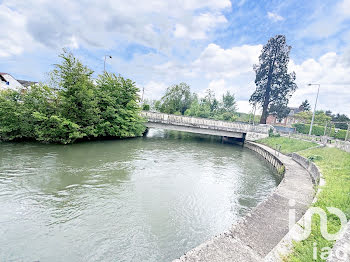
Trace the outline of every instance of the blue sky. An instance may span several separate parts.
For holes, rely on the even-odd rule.
[[[308,87],[307,83],[312,82],[321,83],[319,108],[350,114],[350,0],[329,1],[325,0],[311,0],[307,1],[293,0],[250,1],[246,0],[185,0],[177,1],[151,0],[147,1],[129,0],[72,1],[26,0],[0,0],[0,22],[2,26],[2,32],[0,40],[0,72],[7,72],[20,79],[45,81],[46,75],[58,61],[58,55],[64,47],[68,48],[97,74],[103,71],[103,55],[113,55],[107,62],[108,71],[117,73],[134,80],[139,87],[145,87],[145,97],[158,99],[169,85],[181,82],[187,82],[193,90],[203,95],[209,87],[219,96],[226,91],[234,92],[239,103],[239,109],[246,112],[250,110],[247,100],[254,89],[254,74],[252,67],[258,60],[262,45],[271,37],[277,34],[286,34],[288,44],[292,46],[289,69],[296,72],[299,89],[293,96],[290,102],[290,106],[297,106],[306,98],[314,102],[316,90],[315,86]]]

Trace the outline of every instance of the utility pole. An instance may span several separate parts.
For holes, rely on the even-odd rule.
[[[313,113],[310,127],[309,134],[310,136],[312,133],[312,129],[314,121],[316,109],[318,98],[319,94],[320,84],[310,84],[312,83],[308,84],[308,86],[315,85],[319,86],[318,87],[318,89],[316,99]]]
[[[106,59],[107,57],[111,59],[112,59],[112,56],[110,55],[105,55],[104,58],[104,73],[107,71],[105,70],[106,64]]]
[[[348,127],[345,139],[345,141],[347,141],[349,136],[350,122],[347,123]]]
[[[142,89],[142,94],[141,103],[143,103],[144,95],[144,86]]]

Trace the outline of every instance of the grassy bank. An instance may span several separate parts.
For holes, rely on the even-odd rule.
[[[317,143],[304,141],[285,137],[269,137],[256,141],[258,142],[268,146],[275,149],[277,147],[281,146],[281,152],[285,154],[290,154],[288,153],[296,152],[317,146]]]
[[[321,208],[326,211],[326,207],[334,207],[338,208],[344,212],[349,220],[350,216],[350,154],[335,148],[316,148],[300,152],[300,155],[309,158],[315,159],[314,162],[319,168],[324,177],[326,184],[318,197],[317,201],[313,206]],[[320,221],[318,216],[313,216],[312,231],[311,235],[305,240],[294,244],[294,252],[284,261],[293,262],[316,261],[326,261],[325,253],[321,253],[322,248],[328,247],[332,247],[334,243],[323,238],[320,231]],[[337,232],[340,226],[340,220],[334,215],[328,214],[328,232],[331,233]],[[317,260],[313,259],[314,249],[314,243],[317,243]]]
[[[318,197],[318,201],[312,205],[321,208],[327,212],[326,207],[334,207],[338,208],[344,212],[349,220],[350,216],[350,154],[335,148],[311,148],[317,145],[316,143],[303,141],[285,137],[270,137],[257,141],[272,148],[276,148],[276,145],[281,145],[281,151],[284,153],[290,153],[295,152],[309,159],[313,159],[314,163],[320,168],[326,183]],[[327,258],[326,253],[321,252],[322,248],[331,248],[335,242],[324,239],[320,231],[320,219],[316,214],[313,218],[311,235],[306,240],[299,242],[295,242],[293,253],[283,260],[289,262],[322,261],[326,261]],[[328,213],[328,233],[336,233],[340,227],[340,220],[334,215]],[[317,260],[314,259],[314,243],[317,243]]]

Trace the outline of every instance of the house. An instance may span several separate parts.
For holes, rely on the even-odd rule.
[[[283,118],[284,119],[279,120],[276,115],[271,114],[267,116],[266,124],[269,124],[275,126],[279,126],[292,127],[292,125],[299,122],[299,119],[296,118],[295,115],[300,112],[304,111],[303,108],[299,107],[289,107],[290,111],[287,117]]]
[[[11,89],[19,91],[29,87],[32,85],[36,84],[36,82],[29,81],[23,80],[16,80],[14,77],[7,73],[1,73],[0,71],[0,90],[9,89]]]

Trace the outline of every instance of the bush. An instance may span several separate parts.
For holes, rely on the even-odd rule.
[[[70,54],[66,52],[61,55],[63,62],[51,73],[53,86],[49,87],[44,85],[32,86],[24,92],[9,90],[0,91],[0,139],[9,141],[14,140],[35,140],[47,143],[57,143],[68,144],[82,138],[88,139],[98,137],[115,137],[119,138],[141,136],[145,129],[142,119],[139,114],[140,108],[137,102],[139,101],[138,90],[134,83],[129,79],[107,73],[100,75],[95,84],[91,77],[92,71],[83,65]]]
[[[150,105],[146,104],[145,103],[142,107],[142,110],[147,111],[151,110],[150,109]]]
[[[341,130],[343,129],[335,130],[333,127],[331,130],[330,136],[336,138],[336,139],[345,140],[347,130]],[[293,127],[295,127],[297,132],[300,133],[305,134],[309,134],[310,125],[306,124],[298,123],[293,125]],[[312,134],[313,135],[319,136],[323,136],[324,134],[324,128],[326,127],[315,125],[313,125]],[[329,132],[327,129],[327,133],[329,136]]]

